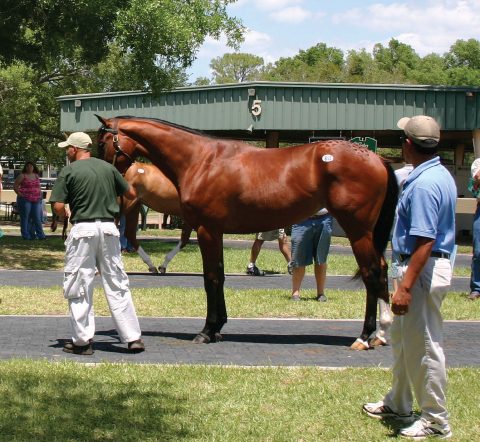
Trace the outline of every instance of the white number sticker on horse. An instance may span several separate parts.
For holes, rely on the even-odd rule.
[[[323,154],[322,161],[325,162],[329,162],[333,161],[334,157],[332,155],[328,154],[324,155]]]

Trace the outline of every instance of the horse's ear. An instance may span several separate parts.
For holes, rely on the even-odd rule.
[[[97,118],[102,124],[102,125],[106,126],[107,124],[106,120],[100,116],[96,114],[94,114]]]

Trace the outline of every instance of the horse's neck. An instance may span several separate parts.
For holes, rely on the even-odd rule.
[[[156,123],[158,124],[150,124],[129,135],[139,143],[145,150],[144,154],[166,174],[170,178],[177,177],[190,165],[195,163],[195,158],[202,154],[202,150],[205,143],[204,137],[189,132],[172,126]]]

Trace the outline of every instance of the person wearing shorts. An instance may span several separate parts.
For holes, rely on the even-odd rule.
[[[280,229],[257,233],[256,237],[251,249],[250,258],[250,262],[247,267],[246,274],[254,276],[262,276],[266,273],[256,266],[256,260],[265,241],[273,241],[278,239],[279,249],[287,261],[287,270],[291,275],[291,252],[286,233],[284,229],[280,227]]]
[[[324,208],[302,222],[292,226],[292,234],[291,238],[292,244],[292,301],[300,301],[300,289],[305,273],[306,266],[314,263],[314,270],[317,292],[316,300],[320,302],[326,302],[327,298],[324,293],[327,264],[326,262],[330,246],[332,231],[332,218],[328,211]]]

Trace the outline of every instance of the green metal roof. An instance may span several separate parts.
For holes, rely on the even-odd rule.
[[[480,127],[480,88],[377,84],[249,82],[245,83],[178,88],[155,97],[148,93],[133,91],[63,96],[57,98],[61,107],[61,131],[95,131],[99,125],[94,113],[106,117],[125,115],[158,118],[200,130],[236,135],[249,133],[258,134],[273,130],[282,132],[316,134],[348,131],[365,133],[397,131],[396,123],[401,117],[425,114],[436,118],[444,131],[467,131],[461,138],[471,142],[471,130]],[[260,100],[261,112],[257,117],[251,112],[255,100]]]

